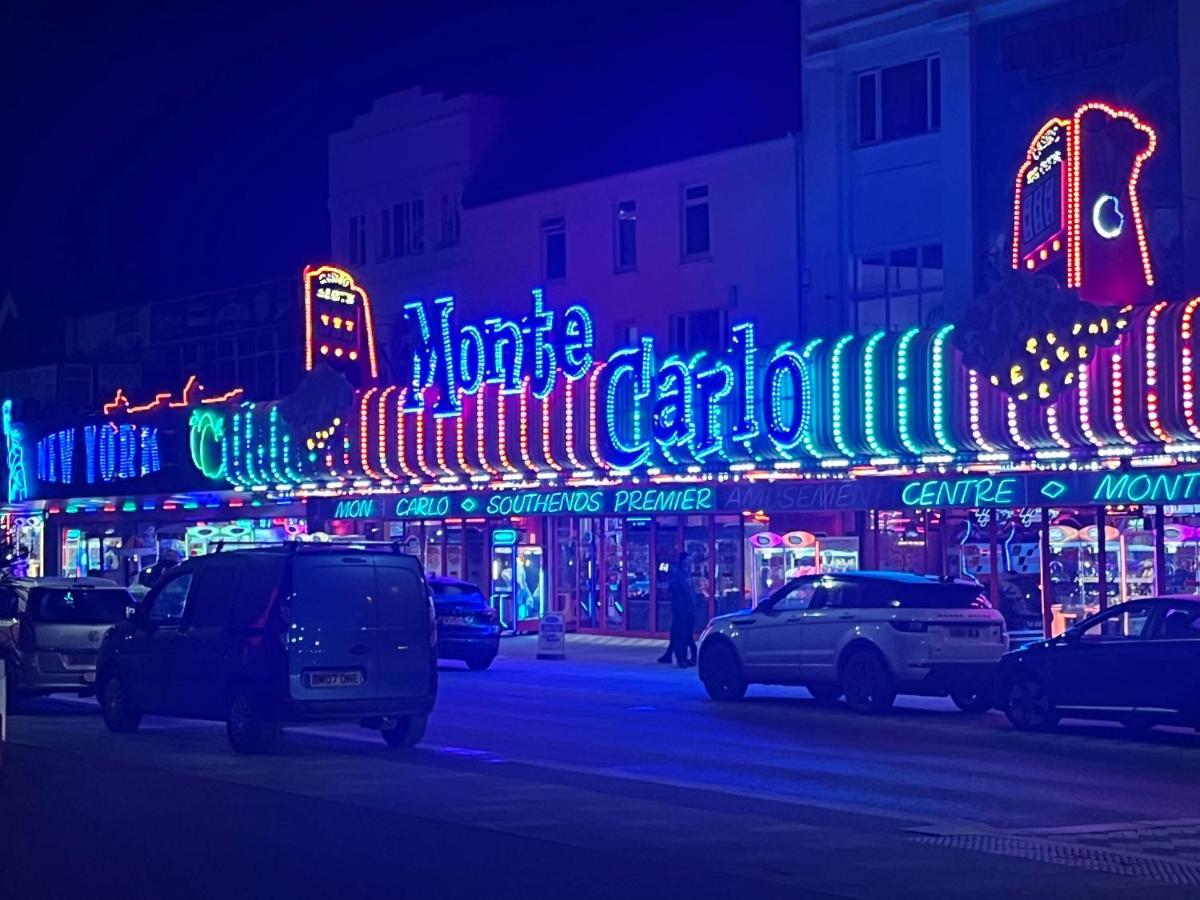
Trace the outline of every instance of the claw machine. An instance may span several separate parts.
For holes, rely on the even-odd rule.
[[[535,542],[536,536],[531,533],[523,535],[521,529],[513,527],[502,527],[491,530],[491,565],[492,587],[490,598],[491,605],[497,612],[503,629],[518,633],[535,632],[546,607],[546,585],[543,548]],[[522,542],[522,536],[529,538],[528,542]]]

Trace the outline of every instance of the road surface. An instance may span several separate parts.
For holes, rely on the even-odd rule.
[[[873,718],[815,705],[802,689],[753,688],[740,704],[709,702],[694,672],[654,663],[661,647],[630,641],[571,637],[566,661],[537,661],[532,638],[507,639],[492,670],[478,674],[447,663],[425,744],[413,751],[390,751],[375,734],[350,725],[290,729],[274,755],[247,758],[229,750],[221,724],[148,717],[135,736],[108,733],[91,701],[62,697],[36,702],[12,718],[0,784],[0,897],[202,897],[380,897],[383,890],[434,897],[950,897],[1055,896],[1200,897],[1200,735],[1164,729],[1139,738],[1114,725],[1069,723],[1052,735],[1014,733],[1000,714],[964,715],[942,700],[902,699],[892,714]]]

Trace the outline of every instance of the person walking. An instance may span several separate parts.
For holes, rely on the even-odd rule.
[[[669,663],[673,657],[680,667],[694,666],[696,662],[696,646],[694,640],[694,593],[690,571],[688,553],[682,552],[677,564],[670,569],[668,586],[671,609],[670,643],[664,655],[659,658],[659,662]]]

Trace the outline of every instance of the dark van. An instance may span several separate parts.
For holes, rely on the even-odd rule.
[[[377,729],[391,747],[410,747],[422,739],[437,694],[436,640],[432,599],[418,559],[390,550],[350,549],[327,545],[295,544],[279,548],[238,550],[189,559],[167,572],[145,597],[130,620],[115,627],[103,640],[97,663],[97,694],[106,724],[115,732],[134,731],[145,713],[226,721],[230,744],[240,752],[261,752],[271,748],[281,723],[321,720],[358,720],[365,727]]]

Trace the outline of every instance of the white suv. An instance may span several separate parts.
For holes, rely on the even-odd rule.
[[[1003,616],[990,605],[977,584],[888,572],[847,572],[834,575],[806,576],[789,581],[751,611],[720,616],[712,620],[700,638],[698,672],[710,697],[717,700],[741,699],[750,683],[802,685],[820,702],[831,703],[844,695],[848,706],[860,712],[880,712],[892,706],[897,693],[948,696],[965,712],[982,712],[991,706],[993,671],[1009,645]]]

